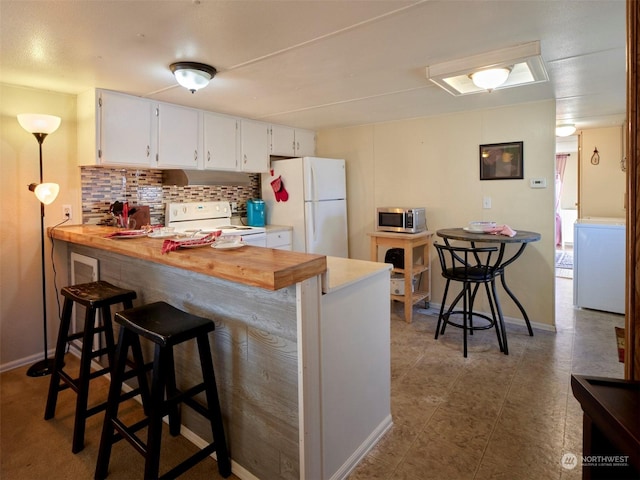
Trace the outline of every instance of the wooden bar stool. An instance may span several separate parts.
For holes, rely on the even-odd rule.
[[[226,478],[232,473],[222,420],[208,335],[216,326],[211,320],[186,313],[164,302],[158,302],[116,313],[115,319],[121,326],[111,384],[98,455],[95,479],[106,479],[113,444],[124,437],[145,459],[144,479],[175,478],[210,455],[216,452],[219,474]],[[123,374],[129,348],[140,349],[140,337],[144,337],[155,344],[150,403],[145,410],[149,412],[146,418],[132,425],[126,425],[118,418],[119,396],[123,378]],[[180,403],[184,403],[209,421],[214,441],[159,477],[159,467],[163,417],[169,414],[169,432],[174,437],[180,433]],[[183,392],[177,390],[173,350],[173,346],[196,338],[203,381]],[[134,433],[148,426],[146,444]],[[197,402],[193,397],[204,391],[206,398],[206,407]]]
[[[114,357],[115,349],[110,307],[120,303],[126,308],[132,308],[132,302],[136,297],[136,291],[123,289],[102,281],[63,287],[61,293],[65,297],[62,316],[58,334],[53,369],[50,381],[44,419],[54,418],[59,391],[70,388],[77,394],[72,450],[76,454],[84,448],[85,423],[87,418],[106,409],[107,401],[88,408],[88,400],[90,381],[109,372]],[[64,358],[67,342],[82,338],[82,345],[79,374],[78,378],[72,378],[70,374],[64,370]],[[74,303],[85,306],[84,330],[73,334],[69,333]],[[124,395],[130,399],[139,393],[148,394],[147,378],[143,375],[138,377],[139,387]],[[107,354],[108,366],[91,373],[91,359]],[[93,351],[94,334],[103,333],[106,346]],[[139,350],[134,352],[134,365],[142,364],[142,354]],[[102,324],[98,326],[98,310],[102,311]],[[136,373],[127,372],[128,379]]]

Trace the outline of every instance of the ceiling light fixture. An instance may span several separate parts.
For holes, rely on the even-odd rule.
[[[475,72],[469,75],[474,84],[478,87],[486,90],[490,92],[494,89],[505,83],[511,71],[511,67],[503,67],[499,68],[494,68]]]
[[[543,82],[549,80],[541,55],[539,41],[527,43],[433,65],[426,67],[426,76],[429,80],[455,96],[484,92],[488,90],[499,89]],[[501,74],[504,76],[507,69],[506,78],[503,83],[491,89],[477,85],[472,78],[490,70],[502,70]]]
[[[198,90],[208,85],[209,81],[216,75],[217,71],[214,67],[205,64],[194,62],[178,62],[170,65],[170,68],[178,83],[189,90],[193,93]]]
[[[563,125],[558,125],[556,128],[556,136],[562,137],[566,137],[574,134],[576,130],[576,126],[572,124],[561,124]]]

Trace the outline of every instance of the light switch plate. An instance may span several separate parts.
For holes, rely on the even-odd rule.
[[[530,179],[530,187],[533,188],[545,188],[547,187],[547,183],[546,178],[534,178]]]

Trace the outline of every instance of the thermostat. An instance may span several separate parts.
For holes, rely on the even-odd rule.
[[[531,179],[530,180],[530,187],[533,188],[546,188],[547,186],[546,178],[533,178]]]

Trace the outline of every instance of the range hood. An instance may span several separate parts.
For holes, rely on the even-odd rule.
[[[162,183],[165,185],[186,186],[229,185],[248,185],[252,182],[249,173],[237,172],[197,170],[164,170]]]

